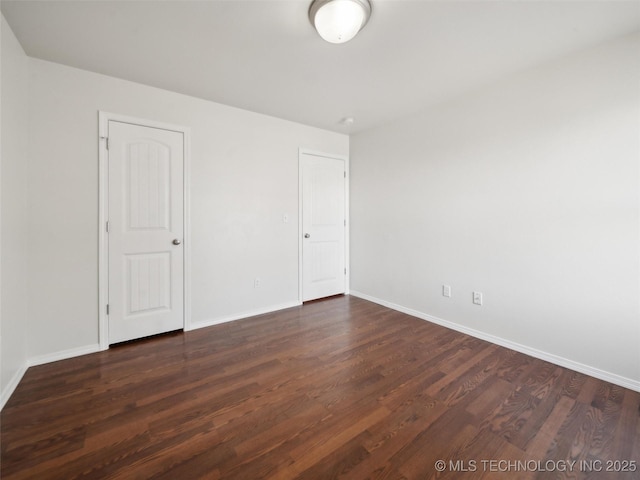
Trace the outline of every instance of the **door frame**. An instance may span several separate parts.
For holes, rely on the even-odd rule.
[[[345,233],[345,266],[346,270],[345,281],[345,295],[349,294],[350,290],[350,218],[349,214],[350,210],[349,204],[350,190],[349,191],[350,178],[349,157],[344,155],[330,154],[309,149],[303,148],[299,148],[298,155],[298,207],[299,205],[298,217],[298,303],[303,304],[303,208],[303,184],[302,157],[304,154],[344,161],[345,174],[345,218],[346,222]]]
[[[98,234],[99,250],[98,279],[99,283],[98,296],[99,328],[99,342],[100,350],[109,349],[108,320],[107,309],[109,288],[109,274],[108,265],[109,243],[106,223],[109,216],[108,207],[109,203],[108,160],[107,140],[109,120],[141,126],[178,132],[183,134],[183,226],[184,230],[183,247],[183,327],[185,331],[190,330],[191,318],[191,259],[190,200],[190,166],[191,136],[189,127],[148,120],[98,110],[99,193]]]

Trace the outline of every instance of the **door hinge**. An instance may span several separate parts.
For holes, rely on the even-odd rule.
[[[106,149],[109,150],[109,137],[105,137],[105,141]]]
[[[347,271],[346,267],[345,269],[344,267],[344,273],[346,276]]]
[[[106,221],[106,233],[109,233],[109,229],[110,225],[109,226],[109,221]]]
[[[107,304],[106,307],[106,314],[109,315],[109,304]]]
[[[346,228],[346,218],[344,221],[344,225]]]
[[[342,172],[344,173],[344,178],[346,178],[346,171]]]

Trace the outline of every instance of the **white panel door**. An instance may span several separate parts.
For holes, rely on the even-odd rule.
[[[182,242],[184,237],[183,216],[184,137],[182,133],[109,120],[108,129],[108,248],[109,344],[184,328],[183,302],[184,263]]]
[[[306,301],[338,294],[344,293],[346,284],[345,255],[346,225],[345,176],[345,160],[306,154],[301,154],[302,218],[302,300]]]

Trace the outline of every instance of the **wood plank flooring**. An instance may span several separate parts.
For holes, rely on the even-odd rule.
[[[348,295],[311,303],[303,306],[191,332],[170,334],[114,347],[107,351],[29,369],[1,414],[1,479],[248,479],[472,479],[640,479],[640,394],[388,309]]]

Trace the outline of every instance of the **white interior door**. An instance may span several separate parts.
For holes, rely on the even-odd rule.
[[[345,160],[303,153],[300,158],[302,198],[302,300],[306,301],[338,294],[344,293],[346,284],[346,248],[346,188]]]
[[[183,240],[184,234],[183,203],[184,143],[183,133],[109,120],[108,127],[108,316],[109,344],[184,328],[184,271]]]

